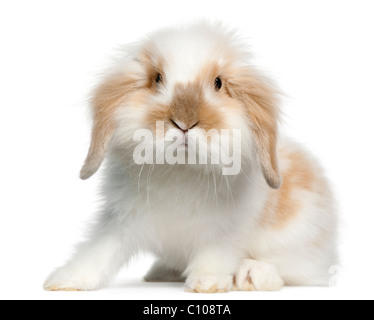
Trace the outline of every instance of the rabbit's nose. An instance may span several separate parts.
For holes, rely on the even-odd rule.
[[[198,122],[191,126],[187,125],[183,122],[179,121],[176,121],[172,119],[170,119],[170,120],[174,126],[182,131],[186,134],[187,132],[195,127],[200,123]]]

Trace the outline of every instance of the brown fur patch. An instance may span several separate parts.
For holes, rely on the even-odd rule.
[[[144,67],[145,67],[147,76],[146,88],[150,89],[154,92],[158,91],[157,90],[157,85],[162,85],[162,83],[158,84],[156,82],[157,77],[160,73],[164,81],[164,67],[165,63],[163,59],[159,57],[156,58],[153,54],[152,55],[151,49],[146,49],[141,54],[139,59]]]
[[[261,223],[263,225],[269,225],[274,228],[278,229],[283,227],[296,216],[301,206],[302,199],[296,198],[294,192],[305,190],[309,192],[313,190],[317,181],[317,178],[313,172],[312,165],[305,155],[296,152],[290,153],[286,153],[283,149],[280,156],[288,161],[288,168],[282,171],[283,181],[281,188],[278,190],[271,190],[268,197],[262,216]]]
[[[145,121],[146,126],[149,128],[153,129],[153,130],[155,134],[156,127],[156,123],[159,121],[164,122],[168,122],[171,117],[171,111],[169,106],[159,105],[160,106],[155,106],[153,109],[148,112]]]
[[[199,112],[201,108],[204,103],[203,94],[201,86],[198,82],[194,82],[186,85],[178,84],[175,85],[173,99],[170,105],[171,112],[171,116],[174,121],[178,121],[182,122],[189,128],[196,124],[196,123],[200,121]]]
[[[222,86],[221,90],[214,93],[220,96],[221,103],[225,98],[228,104],[224,105],[228,107],[231,105],[227,100],[227,94],[225,97],[225,82],[223,79],[223,68],[221,71],[217,64],[210,64],[204,67],[197,78],[196,84],[200,85],[200,88],[206,88],[201,90],[212,90],[215,85],[215,80],[218,76],[222,78]],[[225,125],[224,119],[222,119],[222,115],[217,111],[217,106],[211,105],[204,100],[199,110],[200,128],[201,128],[207,131],[214,129],[217,130],[228,129],[232,129]]]
[[[190,128],[198,124],[198,127],[207,131],[214,129],[218,130],[223,129],[224,125],[223,119],[217,111],[215,107],[211,105],[205,100],[203,92],[204,88],[204,83],[199,79],[195,81],[187,84],[176,84],[174,90],[173,98],[169,106],[164,106],[160,105],[151,110],[147,116],[146,121],[147,126],[155,129],[156,121],[163,121],[167,123],[178,122],[184,123],[186,127]]]
[[[136,87],[136,81],[122,74],[116,74],[107,79],[96,91],[92,101],[94,122],[91,137],[91,145],[84,165],[81,171],[81,179],[88,179],[98,170],[103,160],[112,138],[116,127],[116,122],[113,115],[116,109]]]

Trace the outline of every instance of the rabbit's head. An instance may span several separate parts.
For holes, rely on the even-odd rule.
[[[154,134],[155,142],[174,143],[167,137],[174,136],[181,139],[179,148],[186,148],[187,135],[192,140],[205,135],[213,129],[217,132],[241,130],[241,157],[259,162],[269,187],[279,188],[281,184],[276,151],[278,119],[279,115],[277,94],[272,85],[249,63],[251,58],[245,47],[234,32],[228,31],[219,24],[200,23],[182,28],[162,30],[151,35],[142,41],[127,48],[127,55],[96,90],[92,102],[94,119],[91,146],[85,163],[81,172],[81,179],[88,179],[97,171],[110,148],[128,149],[135,148],[134,136],[138,130],[146,129]],[[210,158],[220,151],[221,139],[210,138],[206,142]],[[162,134],[156,130],[161,122],[163,126]]]

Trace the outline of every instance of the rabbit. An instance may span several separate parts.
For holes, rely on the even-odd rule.
[[[338,231],[338,219],[332,188],[317,160],[300,145],[280,134],[281,112],[281,93],[275,84],[252,64],[253,58],[244,40],[234,31],[222,24],[204,21],[166,28],[153,32],[139,41],[124,47],[121,57],[107,73],[93,93],[92,106],[93,125],[90,148],[79,177],[85,181],[95,174],[104,162],[102,192],[103,205],[89,231],[87,239],[78,245],[75,253],[66,265],[53,272],[44,284],[45,291],[91,291],[106,287],[122,267],[139,252],[147,252],[154,255],[156,261],[144,278],[148,282],[184,282],[186,291],[198,293],[217,293],[233,291],[279,291],[285,286],[329,286],[329,269],[338,263],[337,241]],[[166,148],[174,144],[173,150],[185,155],[190,152],[189,145],[201,138],[201,150],[209,150],[205,160],[219,157],[218,163],[168,163],[165,159]],[[223,152],[220,147],[224,129],[230,141],[234,140],[234,130],[240,133],[240,155],[232,155],[231,162],[240,166],[236,173],[224,174],[222,168],[228,167],[218,155],[225,154],[228,158],[233,152]],[[148,154],[143,153],[144,163],[139,162],[142,153],[135,152],[143,140],[133,138],[143,129],[154,135],[148,142]],[[208,137],[209,130],[215,130],[219,137]],[[154,152],[157,144],[164,144],[165,148]]]

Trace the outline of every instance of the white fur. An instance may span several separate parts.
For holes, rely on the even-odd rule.
[[[284,285],[284,281],[280,278],[279,273],[275,266],[275,265],[258,261],[247,259],[245,259],[241,264],[238,271],[236,275],[236,285],[239,290],[244,291],[277,291],[281,289]]]
[[[107,157],[103,195],[105,204],[86,242],[78,246],[76,253],[66,265],[53,273],[45,283],[45,288],[49,290],[64,290],[68,289],[93,290],[106,286],[124,264],[139,251],[148,251],[160,258],[147,277],[149,281],[186,278],[186,289],[199,292],[220,292],[232,289],[235,274],[238,290],[279,290],[284,283],[291,285],[327,285],[329,277],[328,270],[336,261],[335,241],[336,233],[336,219],[330,194],[323,195],[305,191],[293,194],[304,203],[297,216],[283,228],[278,230],[262,226],[259,222],[269,190],[253,151],[253,139],[243,117],[234,111],[225,116],[233,128],[241,128],[243,133],[243,154],[242,173],[237,176],[222,176],[222,172],[203,165],[190,166],[178,165],[134,165],[132,155],[134,144],[130,143],[134,132],[142,127],[142,120],[154,103],[170,103],[174,84],[193,80],[203,65],[214,59],[224,63],[228,58],[241,66],[248,57],[239,42],[221,27],[200,24],[194,27],[177,30],[165,30],[150,36],[150,40],[140,44],[155,47],[155,53],[167,59],[167,83],[160,94],[135,107],[131,98],[119,108],[116,114],[119,124],[111,149]],[[322,247],[312,246],[313,242],[318,240],[320,228],[328,231],[328,245]],[[302,151],[300,147],[289,141],[282,141],[278,147]],[[122,68],[132,70],[141,78],[143,70],[139,66]],[[280,170],[288,167],[287,160],[280,158]],[[324,179],[317,164],[313,171]],[[214,95],[207,90],[206,97]],[[247,275],[251,276],[251,287]]]

